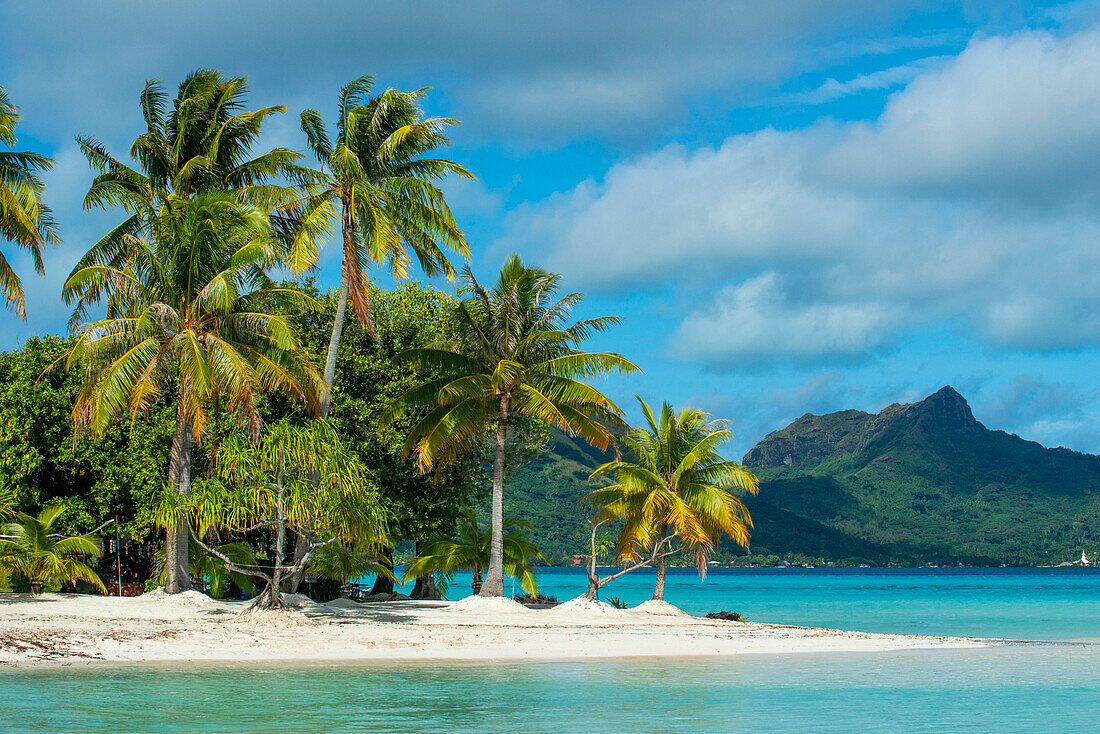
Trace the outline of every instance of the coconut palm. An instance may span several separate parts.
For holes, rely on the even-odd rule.
[[[373,263],[385,262],[396,278],[407,276],[413,254],[425,274],[452,277],[456,272],[444,253],[445,249],[469,259],[469,247],[436,183],[450,174],[473,178],[465,168],[449,160],[426,157],[450,142],[442,131],[458,121],[444,118],[425,118],[420,104],[427,89],[405,92],[389,89],[371,98],[372,76],[363,76],[342,87],[339,96],[335,139],[330,139],[319,111],[310,109],[301,113],[301,127],[320,166],[313,179],[313,194],[286,209],[299,224],[300,238],[294,241],[292,266],[299,272],[311,266],[316,255],[313,243],[339,219],[342,238],[342,267],[341,286],[323,374],[327,384],[332,385],[335,375],[336,358],[349,299],[361,324],[370,331],[369,271]],[[322,416],[328,413],[329,401],[322,404]]]
[[[509,423],[517,416],[545,422],[605,450],[614,443],[612,430],[623,427],[620,409],[601,392],[581,380],[617,371],[631,373],[639,368],[614,352],[580,352],[576,347],[596,332],[602,332],[619,320],[611,316],[568,323],[573,308],[583,297],[578,292],[557,298],[560,276],[525,266],[515,254],[505,262],[494,290],[486,290],[466,268],[464,274],[466,298],[456,306],[457,335],[452,339],[400,355],[437,378],[407,392],[387,412],[384,422],[403,412],[429,411],[409,433],[406,451],[415,450],[422,469],[441,466],[473,450],[491,429],[495,433],[491,532],[493,539],[503,538],[503,491]],[[484,596],[503,595],[503,560],[501,540],[494,540],[485,582],[480,593]]]
[[[104,584],[92,568],[84,562],[84,558],[98,558],[103,554],[100,538],[88,535],[67,537],[56,532],[54,526],[67,509],[63,506],[57,505],[42,510],[37,517],[18,512],[17,521],[4,526],[4,538],[0,539],[0,565],[10,573],[26,578],[34,595],[40,594],[45,583],[53,582],[58,584],[78,580],[86,581],[105,594]]]
[[[76,331],[90,309],[105,298],[107,319],[118,321],[113,326],[87,327],[69,362],[91,347],[102,352],[85,367],[112,365],[127,376],[111,386],[98,380],[86,385],[88,402],[102,388],[114,394],[90,423],[96,435],[129,398],[121,393],[128,389],[147,389],[154,372],[158,381],[185,365],[179,348],[187,333],[197,339],[207,328],[224,329],[225,343],[264,342],[236,355],[248,360],[262,360],[248,366],[226,358],[216,340],[193,343],[191,352],[209,350],[202,359],[187,359],[197,383],[178,374],[178,414],[169,470],[169,484],[179,492],[188,492],[190,447],[206,427],[202,404],[223,386],[204,373],[207,357],[218,361],[219,380],[233,373],[252,376],[233,383],[238,387],[257,377],[250,387],[276,387],[311,402],[323,393],[286,323],[259,310],[260,291],[270,292],[263,269],[296,258],[277,236],[271,209],[300,198],[297,189],[267,183],[275,175],[301,182],[306,173],[295,164],[301,155],[280,147],[254,156],[252,149],[266,119],[284,109],[277,106],[245,111],[246,81],[241,77],[226,78],[218,71],[198,70],[184,79],[171,103],[158,80],[146,83],[139,100],[146,127],[129,151],[139,168],[128,167],[91,137],[76,139],[97,175],[85,198],[85,208],[122,207],[129,216],[102,237],[78,263],[64,289],[65,303],[75,306],[69,327]],[[169,305],[176,320],[170,328],[171,358],[136,367],[145,354],[107,354],[134,332],[142,313],[141,328],[152,327],[160,316],[160,304]],[[168,536],[169,569],[165,591],[189,589],[186,531],[181,525]],[[85,414],[93,402],[76,405],[77,435],[92,416]],[[135,393],[131,412],[141,412],[153,395]],[[211,214],[201,236],[196,228],[203,208]],[[216,313],[230,320],[222,323],[192,321]],[[223,235],[213,228],[231,223],[232,231]],[[259,417],[245,409],[255,431]],[[102,330],[112,333],[107,345],[101,345]],[[229,399],[241,406],[241,402],[230,387]],[[297,247],[306,237],[297,232]],[[242,247],[253,239],[257,247]]]
[[[455,538],[441,537],[430,540],[406,570],[404,582],[439,571],[448,581],[456,571],[470,571],[472,575],[472,588],[476,594],[483,585],[483,575],[490,565],[492,532],[480,526],[473,510],[469,508],[458,521]],[[523,589],[532,596],[538,592],[534,563],[540,559],[546,562],[546,557],[526,535],[533,529],[529,523],[508,519],[503,522],[504,530],[502,544],[504,571],[520,582]]]
[[[177,414],[168,473],[168,486],[185,495],[189,492],[191,443],[201,439],[209,424],[208,408],[214,399],[238,416],[255,436],[261,426],[256,400],[260,393],[279,392],[315,411],[326,389],[286,317],[268,312],[272,297],[294,298],[306,308],[316,304],[298,291],[273,287],[264,270],[280,262],[272,225],[267,212],[228,193],[202,193],[189,200],[170,195],[158,210],[140,212],[144,219],[134,233],[118,239],[109,233],[77,265],[62,289],[67,302],[107,298],[107,319],[83,325],[67,358],[69,368],[82,370],[84,380],[73,407],[76,439],[86,430],[100,437],[120,414],[141,415],[166,390],[174,390]],[[172,593],[189,588],[187,528],[179,523],[168,532],[166,592]]]
[[[0,237],[30,251],[36,272],[43,274],[42,248],[47,244],[57,244],[60,240],[57,227],[50,210],[43,202],[44,186],[39,174],[52,168],[52,159],[35,153],[0,150]],[[0,250],[0,291],[7,305],[22,319],[26,320],[23,285],[21,280]],[[20,118],[19,110],[10,100],[5,89],[0,86],[0,143],[9,146],[17,144],[15,129]]]
[[[616,552],[622,559],[635,560],[649,553],[658,569],[653,599],[663,600],[668,556],[672,553],[674,540],[694,555],[700,574],[705,575],[707,558],[723,534],[747,549],[752,520],[743,500],[730,489],[756,494],[759,480],[739,462],[723,460],[717,448],[733,437],[726,420],[712,420],[706,412],[686,407],[677,414],[666,401],[656,417],[648,403],[638,397],[646,425],[632,429],[622,440],[631,461],[612,461],[596,469],[591,479],[613,476],[616,484],[589,493],[585,499],[601,507],[600,519],[625,519]]]

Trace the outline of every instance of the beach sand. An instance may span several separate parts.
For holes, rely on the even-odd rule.
[[[435,661],[535,661],[596,658],[767,655],[880,652],[919,649],[980,647],[990,643],[973,639],[879,634],[756,623],[725,622],[672,614],[655,614],[581,602],[550,610],[530,610],[505,600],[464,600],[460,602],[409,601],[361,604],[341,600],[324,606],[300,596],[297,611],[248,619],[239,616],[248,603],[215,601],[194,591],[171,598],[155,594],[134,598],[49,594],[34,599],[28,595],[0,594],[0,667],[59,666],[98,663],[221,662],[244,663],[329,663]]]

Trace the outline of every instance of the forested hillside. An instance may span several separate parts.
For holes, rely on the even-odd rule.
[[[1001,431],[989,430],[976,420],[964,398],[948,386],[921,402],[890,406],[875,415],[853,410],[818,416],[808,414],[766,437],[743,458],[762,480],[759,497],[748,499],[755,523],[751,549],[753,556],[766,561],[818,559],[847,563],[895,563],[1053,564],[1100,546],[1100,457],[1057,448],[1052,450]],[[525,517],[534,523],[536,539],[554,560],[585,550],[587,512],[576,502],[591,488],[586,480],[591,469],[610,458],[578,442],[557,434],[551,446],[508,486],[505,512]],[[717,557],[747,563],[737,549],[723,548]]]

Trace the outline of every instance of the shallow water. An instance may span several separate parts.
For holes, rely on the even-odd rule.
[[[1051,647],[750,659],[727,662],[685,660],[450,666],[255,668],[132,668],[23,673],[0,672],[0,707],[12,731],[233,732],[290,729],[298,731],[511,732],[690,732],[725,731],[770,732],[1093,731],[1100,720],[1100,652],[1096,647]]]
[[[0,671],[0,728],[12,731],[246,732],[259,730],[453,732],[699,732],[722,731],[781,732],[1095,731],[1100,721],[1100,645],[1064,643],[965,650],[837,655],[758,657],[722,661],[705,658],[526,664],[358,666],[273,668],[176,666]],[[701,582],[692,570],[676,569],[669,576],[667,599],[696,614],[727,608],[754,620],[877,631],[1056,640],[1100,638],[1100,573],[1090,569],[718,569]],[[564,600],[585,591],[584,573],[578,569],[545,569],[540,575],[543,591]],[[653,579],[650,571],[619,580],[604,593],[634,604],[650,597]],[[464,580],[456,579],[451,596],[462,596]]]

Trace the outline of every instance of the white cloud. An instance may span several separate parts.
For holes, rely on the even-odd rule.
[[[974,41],[955,60],[924,72],[891,97],[880,119],[867,123],[823,122],[791,133],[768,130],[730,137],[719,147],[692,150],[676,145],[617,164],[599,181],[590,181],[512,214],[502,246],[538,248],[541,260],[591,289],[685,286],[711,291],[692,305],[674,341],[675,349],[713,365],[852,354],[874,349],[905,328],[943,320],[964,320],[992,343],[1014,348],[1051,349],[1100,344],[1100,179],[1093,169],[1100,152],[1100,30],[1090,29],[1063,38],[1036,31]]]
[[[738,285],[724,287],[708,306],[694,310],[683,322],[673,339],[672,354],[680,358],[703,362],[718,369],[727,369],[759,360],[762,354],[774,359],[794,361],[861,354],[883,342],[887,334],[887,328],[894,317],[887,307],[871,303],[793,303],[785,290],[779,286],[775,273],[769,272]]]

